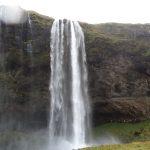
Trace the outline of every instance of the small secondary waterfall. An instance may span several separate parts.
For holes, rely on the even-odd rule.
[[[28,11],[28,22],[30,31],[29,29],[30,33],[30,36],[32,40],[33,33],[32,28],[32,24],[30,16],[30,13]],[[31,39],[27,45],[27,51],[31,53],[31,57],[32,55],[32,46]]]
[[[50,144],[54,141],[54,145],[58,145],[62,142],[59,141],[65,141],[72,144],[71,148],[77,149],[78,148],[86,145],[89,136],[88,134],[90,130],[90,107],[88,97],[87,78],[86,57],[84,41],[84,35],[80,26],[77,22],[70,21],[64,20],[54,21],[51,31],[51,77],[50,88],[51,96],[50,119],[49,127],[50,133]]]
[[[29,31],[28,38],[27,47],[27,51],[30,57],[30,60],[31,66],[34,66],[33,59],[33,48],[32,44],[33,34],[33,28],[32,21],[30,16],[30,12],[29,11],[27,15],[28,21],[28,25]]]
[[[4,52],[2,38],[2,31],[3,33],[2,28],[2,18],[4,14],[3,15],[4,12],[2,11],[4,11],[1,7],[0,9],[0,68],[1,66],[3,71],[4,69],[4,60],[5,56],[4,58]]]

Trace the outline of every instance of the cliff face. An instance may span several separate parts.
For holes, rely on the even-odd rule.
[[[135,121],[149,118],[150,114],[150,35],[150,25],[135,25],[113,24],[108,24],[92,25],[81,23],[85,36],[85,40],[87,55],[87,60],[89,75],[89,90],[92,108],[93,110],[93,123],[96,125],[102,122],[117,121]],[[30,12],[31,25],[28,20],[22,24],[12,25],[7,25],[1,22],[0,45],[1,49],[0,50],[0,93],[1,97],[0,114],[0,121],[1,125],[7,124],[6,128],[25,128],[43,128],[47,126],[49,113],[49,95],[50,63],[50,32],[53,20],[53,19],[39,15],[33,12]]]
[[[85,40],[87,53],[87,57],[89,72],[89,87],[93,108],[94,124],[105,121],[136,121],[145,119],[150,117],[150,43],[150,25],[136,25],[114,24],[108,24],[94,25],[82,24],[85,34]]]
[[[30,12],[31,25],[29,24],[29,20],[21,24],[13,24],[7,25],[1,22],[1,49],[0,54],[1,58],[0,71],[0,85],[1,89],[0,93],[1,97],[0,119],[2,127],[9,128],[33,128],[33,129],[46,127],[47,126],[49,106],[49,93],[50,65],[50,32],[53,19],[48,18],[37,14],[33,12]],[[27,13],[25,13],[26,17],[27,19]]]

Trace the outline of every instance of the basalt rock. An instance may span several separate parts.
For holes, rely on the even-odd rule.
[[[150,25],[148,24],[143,25],[117,24],[105,24],[93,25],[82,23],[80,23],[83,29],[85,36],[85,41],[87,57],[89,85],[89,92],[93,115],[93,124],[97,125],[104,122],[118,121],[121,122],[129,122],[138,121],[150,118],[150,39]],[[9,128],[32,129],[44,128],[48,126],[50,95],[49,89],[50,61],[50,30],[54,19],[40,15],[34,12],[29,12],[32,25],[32,33],[28,19],[24,23],[16,24],[6,24],[1,21],[0,28],[0,76],[0,123],[3,130],[6,123],[5,129]],[[32,54],[28,49],[28,44],[32,44]]]
[[[102,122],[116,121],[125,122],[133,122],[142,120],[150,118],[150,77],[149,73],[150,65],[150,55],[149,51],[150,47],[150,35],[148,31],[150,27],[149,25],[134,25],[112,24],[106,24],[94,25],[82,24],[85,34],[85,40],[87,53],[87,57],[89,73],[89,93],[90,93],[93,112],[93,124],[95,125]]]

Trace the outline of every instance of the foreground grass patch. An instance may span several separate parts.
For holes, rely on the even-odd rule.
[[[150,150],[150,141],[145,141],[147,142],[136,142],[128,144],[124,144],[114,145],[108,145],[97,147],[89,148],[85,148],[81,150]]]
[[[126,142],[143,141],[150,141],[150,120],[146,121],[145,121],[137,123],[112,123],[104,124],[99,126],[94,129],[94,137],[98,137],[104,135],[108,133],[119,138],[122,142]]]

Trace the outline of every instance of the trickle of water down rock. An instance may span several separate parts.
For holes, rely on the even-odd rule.
[[[50,144],[50,150],[53,149],[57,150],[62,150],[62,146],[66,150],[75,149],[86,146],[90,136],[90,107],[88,95],[87,76],[86,56],[84,40],[84,35],[80,26],[78,22],[69,21],[65,20],[55,20],[52,27],[51,32],[51,70],[50,91],[51,95],[50,118],[49,126]]]
[[[32,27],[32,22],[30,17],[30,13],[28,11],[28,21],[29,27],[30,31],[29,29],[30,33],[30,39],[32,39],[33,34]],[[28,44],[27,45],[27,51],[31,53],[32,56],[32,45],[31,40],[30,40]]]

